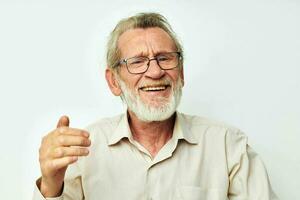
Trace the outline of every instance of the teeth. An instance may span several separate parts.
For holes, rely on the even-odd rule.
[[[159,86],[157,87],[146,87],[142,88],[142,90],[147,91],[155,91],[162,90],[166,89],[166,86]]]

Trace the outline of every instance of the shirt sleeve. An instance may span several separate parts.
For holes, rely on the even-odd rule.
[[[41,193],[39,189],[39,185],[40,185],[41,178],[39,178],[36,182],[34,189],[33,197],[32,200],[63,200],[63,199],[62,195],[58,197],[52,198],[45,198]]]
[[[238,139],[231,144],[234,146],[231,150],[236,152],[232,154],[235,155],[236,160],[230,169],[229,174],[229,185],[228,196],[229,200],[278,200],[275,194],[272,190],[267,172],[265,167],[262,161],[257,154],[247,143],[247,138],[242,134],[238,134]]]
[[[62,195],[58,197],[52,198],[44,198],[39,189],[40,181],[40,179],[37,180],[35,185],[33,197],[33,200],[83,200],[85,199],[82,187],[81,177],[79,168],[78,164],[74,163],[68,167],[65,177],[64,182]]]

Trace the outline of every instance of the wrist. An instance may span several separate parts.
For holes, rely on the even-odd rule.
[[[47,198],[48,197],[57,197],[61,196],[61,195],[63,191],[63,182],[59,183],[47,180],[46,179],[41,177],[39,181],[38,179],[38,185],[37,185],[42,195]]]

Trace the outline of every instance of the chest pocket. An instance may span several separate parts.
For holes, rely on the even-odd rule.
[[[179,186],[177,190],[177,194],[178,200],[228,200],[228,198],[226,192],[218,189],[212,188],[214,189],[209,189],[193,186]]]

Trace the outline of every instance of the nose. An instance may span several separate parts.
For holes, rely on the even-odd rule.
[[[148,69],[145,73],[145,77],[146,76],[153,79],[159,79],[165,74],[165,70],[161,69],[162,68],[158,65],[158,61],[154,58],[153,58],[149,60],[148,65]],[[153,61],[155,62],[150,62]]]

